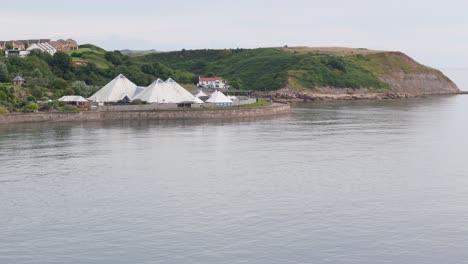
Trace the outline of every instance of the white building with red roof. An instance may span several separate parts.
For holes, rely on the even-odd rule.
[[[199,83],[196,85],[199,87],[217,89],[226,89],[227,87],[226,83],[219,77],[201,77],[200,75],[199,79]]]

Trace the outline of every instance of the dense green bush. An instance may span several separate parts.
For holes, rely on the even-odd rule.
[[[129,61],[129,57],[123,54],[119,51],[112,51],[110,52],[106,52],[104,56],[105,59],[114,65],[117,66],[125,64]]]
[[[78,58],[80,58],[82,55],[82,53],[74,52],[72,54],[71,52],[71,57]]]
[[[7,109],[5,106],[1,106],[0,104],[0,114],[5,114],[9,113],[8,107]]]
[[[38,110],[39,110],[39,106],[38,104],[34,102],[30,102],[29,104],[24,107],[23,108],[23,112],[34,112]]]
[[[51,88],[55,90],[63,90],[69,88],[69,83],[65,80],[60,78],[56,78],[51,82],[50,87]]]
[[[0,63],[0,82],[8,82],[9,80],[9,72],[6,64],[1,62]]]

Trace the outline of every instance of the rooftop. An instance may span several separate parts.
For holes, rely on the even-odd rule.
[[[223,79],[219,77],[200,77],[199,80],[202,81],[220,81]]]

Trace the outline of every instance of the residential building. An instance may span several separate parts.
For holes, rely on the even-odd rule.
[[[39,51],[50,53],[48,54],[53,55],[58,51],[53,46],[48,43],[36,43],[38,44],[33,44],[26,50],[28,51],[37,50],[41,50]]]
[[[5,56],[8,57],[24,57],[28,56],[30,52],[25,50],[9,50],[5,51]]]
[[[61,39],[54,41],[50,39],[30,39],[28,40],[20,40],[0,41],[0,49],[7,51],[29,51],[35,49],[50,53],[52,56],[55,52],[60,51],[67,52],[76,50],[79,48],[78,44],[75,40],[71,39],[65,40]],[[28,52],[22,52],[21,54],[17,52],[11,52],[9,56],[19,56],[23,57],[28,55]]]
[[[199,77],[199,83],[196,85],[199,87],[215,89],[226,89],[227,87],[226,83],[219,77]]]
[[[5,50],[9,49],[6,47],[11,46],[11,50],[24,50],[25,47],[23,42],[18,41],[0,41],[0,49]]]
[[[77,50],[79,48],[77,43],[75,40],[71,39],[64,40],[62,39],[58,39],[60,40],[52,41],[50,42],[50,46],[51,44],[57,51],[61,51],[65,52]]]

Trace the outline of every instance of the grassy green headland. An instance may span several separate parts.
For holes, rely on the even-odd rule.
[[[1,112],[22,110],[27,111],[36,109],[33,103],[39,100],[56,99],[64,95],[80,95],[88,97],[103,85],[121,73],[140,86],[147,86],[157,78],[165,79],[171,77],[188,88],[198,81],[198,75],[223,77],[235,89],[266,91],[287,87],[298,90],[316,89],[321,87],[350,88],[354,89],[367,88],[377,91],[388,91],[392,87],[381,78],[393,73],[434,73],[442,79],[449,80],[443,74],[434,69],[421,65],[402,53],[343,48],[308,48],[304,47],[286,48],[276,48],[205,50],[188,50],[127,55],[118,51],[108,51],[90,44],[80,46],[78,50],[68,53],[58,52],[53,56],[39,52],[33,52],[26,58],[11,57],[11,58],[0,57],[0,100]],[[26,87],[14,87],[10,82],[18,74],[27,80]],[[88,65],[74,66],[71,61],[85,60]]]

